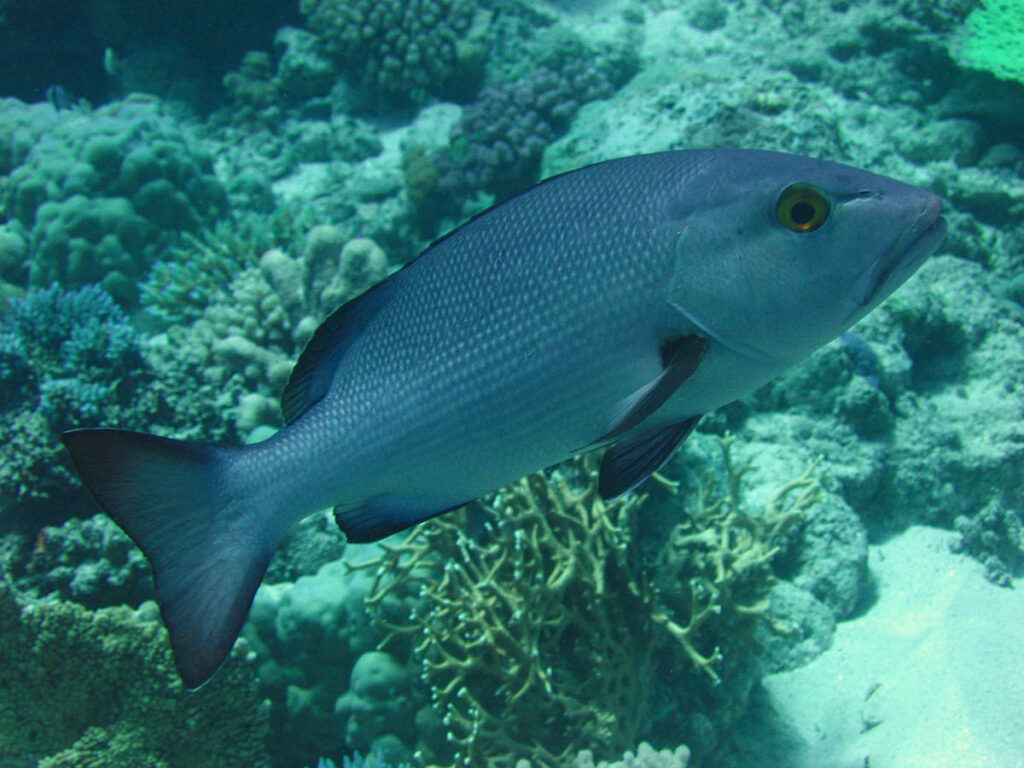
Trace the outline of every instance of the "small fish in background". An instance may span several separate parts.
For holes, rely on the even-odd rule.
[[[88,111],[90,107],[89,103],[84,99],[76,99],[70,91],[58,84],[52,84],[45,89],[45,98],[57,112],[68,111]]]
[[[750,392],[850,327],[903,283],[938,246],[946,231],[940,200],[930,192],[851,167],[794,155],[749,150],[709,149],[625,157],[557,176],[484,212],[434,244],[410,264],[336,311],[317,330],[300,358],[282,397],[285,427],[263,443],[246,446],[214,446],[113,429],[77,429],[62,436],[77,471],[100,507],[132,537],[152,564],[157,595],[181,678],[190,687],[202,686],[229,654],[269,561],[284,531],[304,516],[333,505],[337,523],[350,542],[374,541],[451,510],[523,476],[586,451],[606,447],[597,483],[601,495],[610,499],[633,490],[667,461],[705,413]]]
[[[841,333],[839,338],[843,349],[853,365],[854,373],[863,378],[871,387],[879,388],[880,361],[870,342],[857,332],[851,331]]]
[[[45,95],[46,99],[57,112],[73,109],[75,102],[74,98],[70,92],[62,86],[58,84],[52,84],[46,88]]]

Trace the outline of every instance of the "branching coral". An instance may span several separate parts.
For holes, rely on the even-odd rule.
[[[0,494],[14,501],[46,498],[56,489],[66,488],[70,478],[66,462],[61,460],[55,432],[77,426],[94,426],[101,422],[128,425],[131,402],[146,379],[141,363],[139,334],[130,323],[126,313],[98,285],[67,292],[54,285],[6,302],[0,325],[0,412],[6,423],[5,440],[0,449]]]
[[[191,326],[174,326],[146,343],[147,358],[161,374],[157,387],[200,393],[207,403],[217,402],[223,412],[213,414],[220,423],[225,409],[232,417],[236,434],[244,437],[259,424],[275,425],[279,418],[278,398],[287,381],[295,359],[320,322],[342,303],[384,277],[388,264],[383,251],[369,239],[359,238],[347,241],[339,229],[322,225],[310,231],[304,252],[297,258],[275,248],[265,252],[255,265],[240,270],[225,287],[215,278],[195,289],[211,296]],[[169,272],[175,292],[189,291],[182,278],[196,267]],[[219,432],[196,435],[204,439],[224,439],[224,423],[219,424]],[[210,422],[210,413],[194,415],[193,423]],[[176,416],[175,423],[188,423],[187,419]],[[171,392],[162,399],[174,403]],[[181,398],[187,406],[195,397]],[[211,253],[203,260],[216,258]]]
[[[720,440],[724,469],[724,494],[713,472],[705,474],[698,490],[696,508],[675,526],[663,550],[656,583],[665,609],[654,614],[654,619],[676,639],[694,664],[716,684],[722,681],[717,668],[723,657],[720,643],[726,638],[732,644],[748,636],[758,618],[772,622],[768,612],[768,592],[774,581],[770,566],[789,532],[823,496],[814,463],[802,475],[779,486],[760,514],[745,514],[742,502],[742,479],[752,464],[750,459],[736,467],[731,452],[733,438],[728,435]]]
[[[530,756],[548,766],[566,762],[582,748],[601,743],[614,752],[635,743],[645,681],[643,673],[652,644],[651,593],[627,557],[633,518],[644,497],[635,495],[607,504],[596,494],[594,459],[585,458],[548,473],[527,477],[457,516],[442,518],[417,529],[400,544],[387,546],[389,554],[372,565],[396,575],[395,581],[381,579],[368,602],[376,607],[411,589],[424,597],[407,622],[388,622],[392,640],[412,637],[436,709],[442,713],[457,765],[512,765],[516,757]]]
[[[689,670],[713,687],[738,673],[736,660],[751,652],[750,634],[759,619],[771,623],[766,596],[774,580],[770,565],[790,530],[819,498],[820,490],[813,466],[803,475],[781,486],[757,516],[744,512],[740,488],[749,464],[734,465],[730,437],[721,441],[724,464],[720,484],[711,473],[701,483],[694,511],[674,529],[650,580],[634,543],[633,519],[646,498],[638,493],[606,504],[597,494],[595,458],[588,456],[522,480],[455,515],[439,518],[414,530],[400,544],[384,544],[388,554],[359,567],[376,568],[376,581],[368,600],[387,633],[384,648],[412,647],[436,710],[443,718],[454,764],[510,766],[523,756],[546,766],[565,765],[577,751],[599,745],[611,756],[636,742],[647,723],[656,653],[673,667]],[[745,677],[734,686],[740,691],[750,681]]]

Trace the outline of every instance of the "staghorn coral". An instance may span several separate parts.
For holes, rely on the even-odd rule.
[[[384,2],[369,0],[300,0],[300,10],[307,18],[311,29],[321,36],[329,53],[342,64],[352,69],[368,94],[376,101],[423,103],[430,94],[444,95],[454,87],[474,82],[479,78],[486,55],[486,47],[481,44],[487,16],[470,0],[389,0]]]
[[[526,754],[548,766],[566,762],[582,748],[599,743],[616,752],[636,742],[648,659],[653,645],[652,595],[628,558],[633,518],[644,498],[637,494],[606,504],[596,493],[594,458],[586,457],[547,473],[531,476],[474,505],[469,511],[421,525],[400,544],[385,546],[389,554],[362,566],[381,569],[369,605],[379,608],[391,637],[384,643],[412,641],[435,708],[444,718],[454,762],[459,765],[509,765]],[[410,617],[400,595],[418,594]],[[388,572],[396,573],[394,581],[384,579]]]
[[[120,607],[91,612],[71,602],[23,602],[0,574],[0,740],[0,763],[7,765],[37,764],[42,768],[112,768],[129,765],[151,768],[198,768],[215,764],[224,768],[260,768],[268,765],[263,742],[267,725],[267,706],[257,697],[254,671],[245,660],[246,646],[239,644],[215,679],[197,693],[186,692],[175,673],[166,636],[151,602],[136,612]]]

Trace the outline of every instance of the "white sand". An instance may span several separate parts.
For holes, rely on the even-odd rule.
[[[1014,589],[999,588],[986,581],[978,562],[949,552],[950,532],[917,527],[870,551],[870,568],[877,583],[878,600],[864,616],[838,625],[833,647],[805,668],[768,677],[763,684],[779,716],[804,743],[805,748],[760,764],[764,768],[777,763],[780,768],[1024,768],[1024,580],[1017,580]]]

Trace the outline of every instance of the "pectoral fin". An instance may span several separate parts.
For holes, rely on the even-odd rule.
[[[598,485],[599,495],[608,502],[634,489],[666,463],[680,445],[694,429],[701,416],[695,416],[679,424],[643,433],[632,439],[611,447],[606,452],[601,463]]]
[[[707,338],[692,334],[667,341],[660,349],[663,366],[662,372],[651,382],[619,403],[610,430],[596,442],[603,443],[622,435],[640,424],[659,409],[698,368],[708,346]]]

